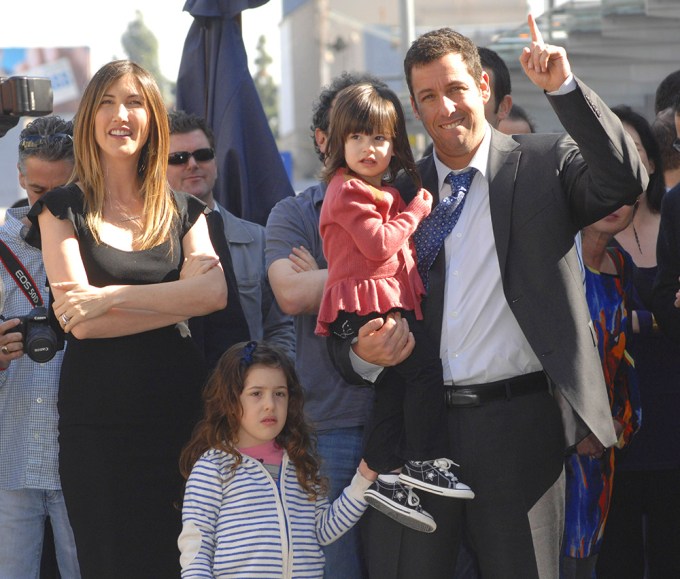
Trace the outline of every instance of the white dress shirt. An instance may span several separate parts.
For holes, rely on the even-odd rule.
[[[468,166],[478,169],[466,198],[465,206],[453,231],[445,240],[444,249],[446,253],[446,281],[440,353],[442,361],[445,381],[452,381],[459,385],[481,384],[541,370],[541,365],[522,332],[505,298],[491,220],[488,182],[486,177],[491,135],[491,131],[488,127],[484,139]],[[438,178],[440,200],[451,193],[450,186],[444,181],[450,170],[438,158],[435,151],[434,160]]]

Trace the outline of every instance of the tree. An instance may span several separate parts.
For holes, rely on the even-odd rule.
[[[138,10],[136,14],[136,19],[130,22],[121,39],[121,43],[129,60],[136,62],[154,76],[166,102],[169,103],[173,100],[174,84],[164,77],[160,70],[158,41],[152,31],[145,25],[142,13]]]
[[[278,138],[278,123],[279,119],[278,104],[278,89],[267,69],[273,60],[266,50],[266,39],[264,35],[261,35],[258,40],[257,49],[257,56],[255,62],[257,69],[253,79],[267,118],[270,127],[275,138]]]

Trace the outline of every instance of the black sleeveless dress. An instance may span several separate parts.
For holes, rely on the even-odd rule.
[[[60,474],[69,517],[74,531],[83,578],[102,579],[165,578],[180,577],[179,554],[176,541],[181,529],[179,503],[184,487],[178,468],[178,457],[200,413],[200,395],[205,379],[205,362],[190,337],[184,337],[178,325],[163,328],[118,338],[80,340],[68,335],[61,375],[58,407],[59,411]],[[162,283],[177,280],[183,258],[181,240],[206,207],[191,195],[174,194],[181,219],[174,231],[174,243],[167,242],[149,250],[127,252],[95,241],[85,222],[82,192],[75,184],[48,192],[31,211],[33,223],[44,206],[59,219],[67,219],[74,225],[89,283],[94,286]]]

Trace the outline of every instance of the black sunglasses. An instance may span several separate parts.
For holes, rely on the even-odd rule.
[[[675,138],[672,144],[672,146],[675,150],[676,151],[680,153],[680,138]]]
[[[55,134],[43,135],[27,135],[20,139],[19,146],[19,150],[22,152],[28,150],[40,149],[51,144],[55,144],[63,141],[72,142],[72,138],[71,135],[64,133],[53,133]]]
[[[215,151],[211,148],[201,148],[192,152],[186,151],[182,151],[171,153],[168,157],[168,163],[171,165],[182,165],[187,163],[192,156],[197,162],[206,162],[215,158]]]

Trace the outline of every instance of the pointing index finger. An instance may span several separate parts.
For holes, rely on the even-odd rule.
[[[542,35],[532,14],[529,14],[528,18],[528,22],[533,42],[543,46],[544,42]]]

